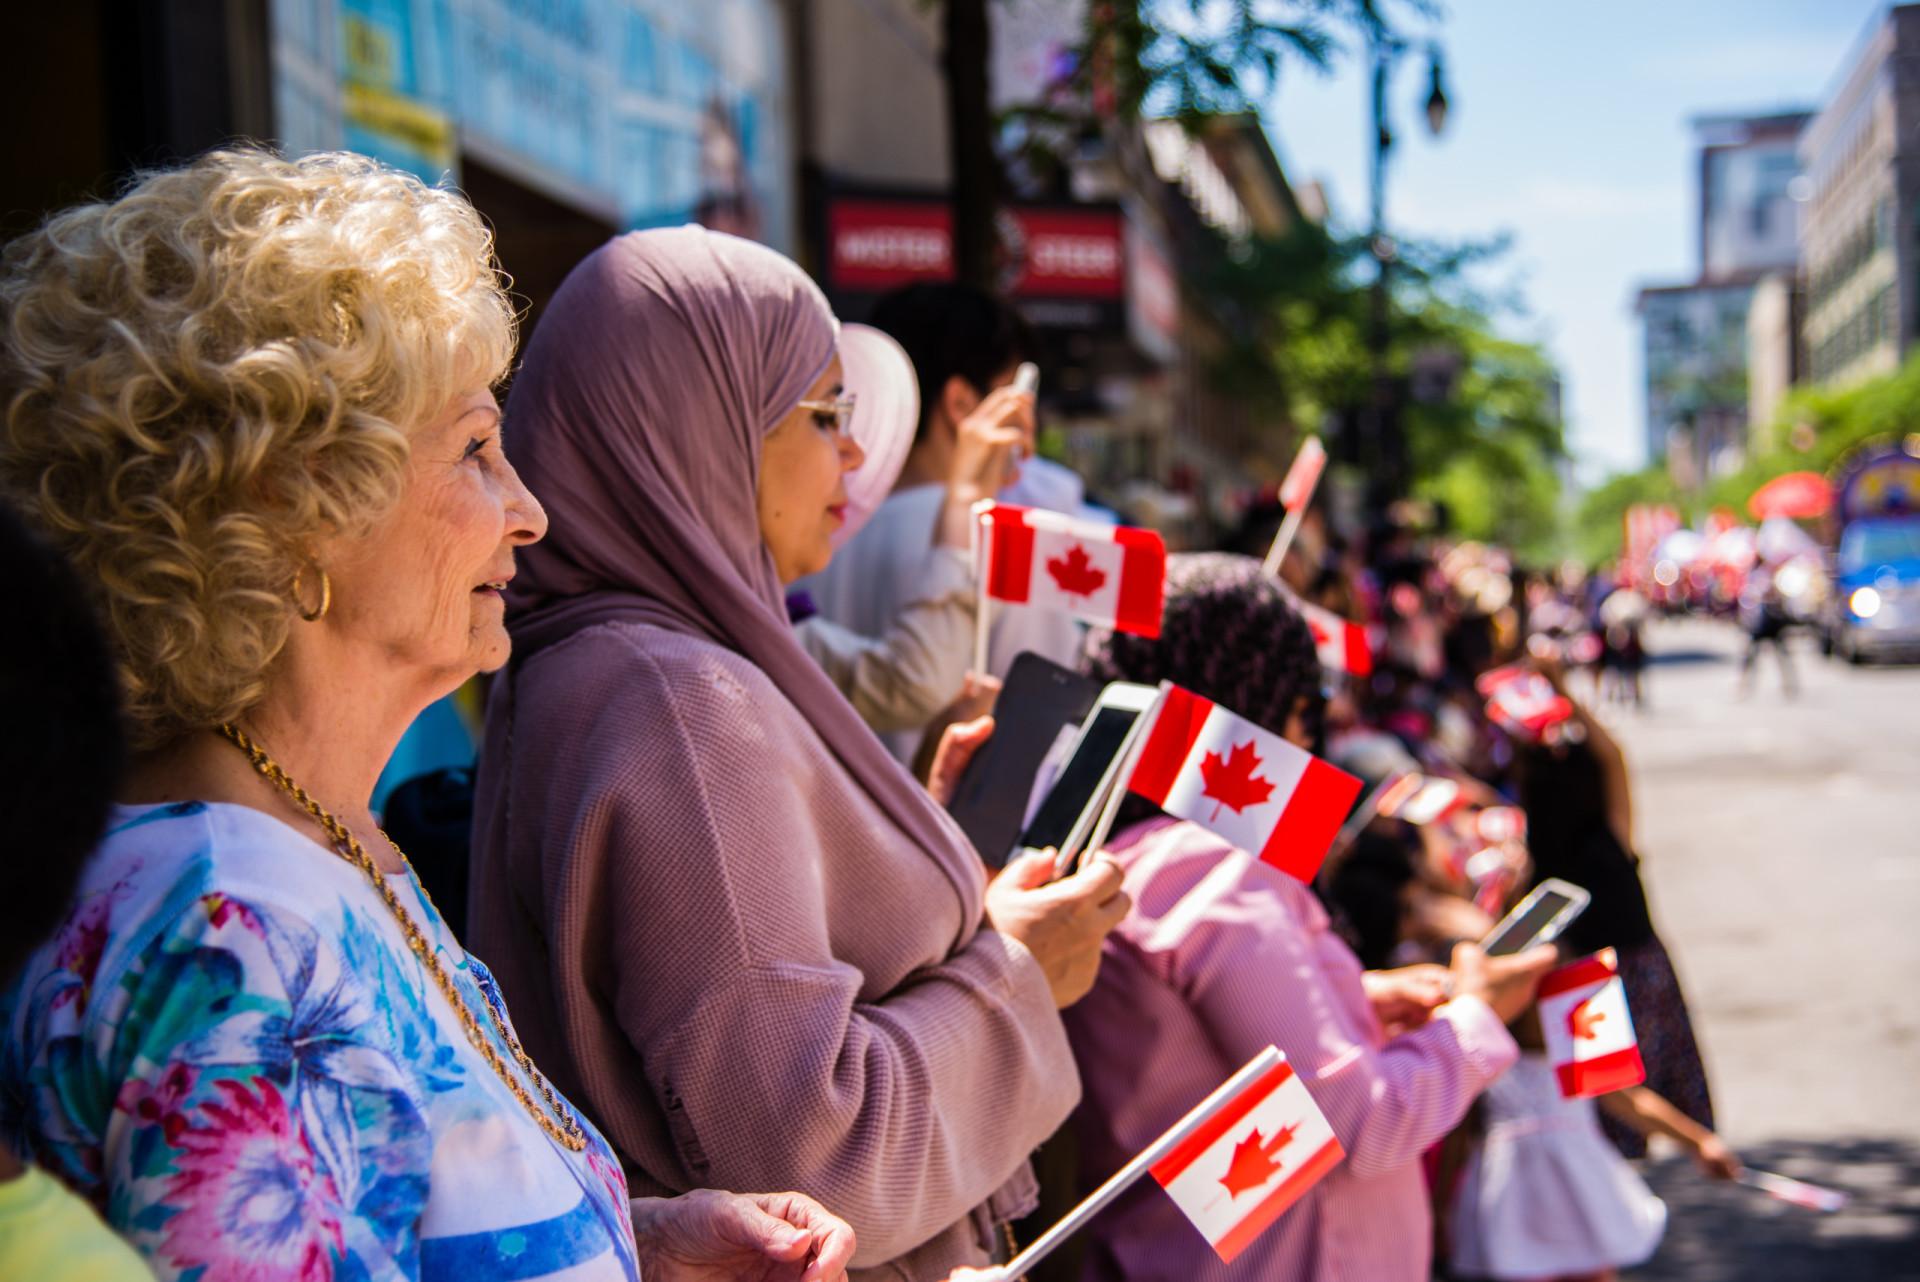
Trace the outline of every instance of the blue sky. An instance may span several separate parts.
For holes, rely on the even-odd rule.
[[[1501,320],[1506,331],[1544,341],[1563,371],[1570,438],[1586,479],[1644,462],[1640,336],[1631,301],[1638,285],[1688,280],[1697,269],[1697,216],[1690,118],[1700,114],[1772,110],[1821,104],[1882,4],[1861,0],[1622,0],[1574,5],[1556,0],[1452,0],[1438,29],[1445,48],[1452,109],[1444,136],[1432,139],[1417,111],[1428,90],[1424,58],[1404,59],[1390,94],[1398,141],[1388,183],[1388,223],[1404,233],[1460,238],[1510,231],[1515,246],[1495,279],[1519,279],[1530,312]],[[1292,66],[1264,112],[1290,179],[1326,182],[1336,218],[1358,225],[1367,211],[1367,80],[1349,55],[1326,77]]]

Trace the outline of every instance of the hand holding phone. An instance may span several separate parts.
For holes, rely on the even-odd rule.
[[[1549,946],[1538,946],[1516,955],[1489,956],[1472,943],[1456,944],[1451,960],[1450,972],[1453,998],[1477,997],[1486,1003],[1503,1022],[1511,1022],[1534,1003],[1538,982],[1559,963],[1558,951]]]
[[[1053,882],[1054,856],[1051,850],[1021,851],[986,888],[985,911],[991,928],[1020,942],[1041,966],[1058,1009],[1071,1005],[1091,990],[1098,971],[1102,944],[1107,934],[1123,919],[1132,902],[1122,888],[1122,871],[1110,857],[1097,857],[1067,878]]]

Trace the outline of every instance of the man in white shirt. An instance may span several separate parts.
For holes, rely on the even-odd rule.
[[[1032,432],[1032,399],[1011,387],[1020,362],[1038,358],[1038,343],[1024,320],[1010,306],[978,289],[955,283],[922,283],[896,291],[879,302],[870,323],[901,342],[914,366],[920,389],[920,423],[895,489],[860,533],[837,552],[829,569],[800,583],[826,619],[865,636],[882,636],[901,610],[925,593],[929,545],[966,548],[973,502],[995,496],[1020,479],[1018,462],[1010,457],[999,476],[982,475],[967,463],[979,453],[969,443],[985,430],[1018,423]],[[994,602],[988,664],[991,675],[1003,679],[1016,654],[1028,649],[1070,667],[1076,662],[1084,629],[1066,615]],[[957,697],[972,658],[966,647],[956,645],[944,664],[945,677]],[[924,732],[915,730],[881,736],[898,758],[911,764]]]

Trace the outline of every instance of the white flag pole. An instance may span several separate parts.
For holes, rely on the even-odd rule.
[[[1023,1276],[1082,1227],[1164,1157],[1201,1127],[1222,1105],[1285,1059],[1277,1049],[1269,1047],[1208,1097],[1177,1124],[1113,1176],[1069,1214],[998,1271],[999,1282],[1010,1282]]]
[[[1282,488],[1283,496],[1289,483],[1311,457],[1318,459],[1295,504],[1288,505],[1286,515],[1263,564],[1264,571],[1270,577],[1277,577],[1287,551],[1299,528],[1325,465],[1323,448],[1316,437],[1308,437],[1302,444]]]
[[[973,531],[976,542],[976,614],[973,671],[976,678],[987,675],[992,601],[988,591],[994,540],[993,523],[987,515],[994,503],[988,500],[973,505]]]
[[[1302,521],[1306,505],[1303,501],[1300,507],[1288,511],[1264,562],[1263,568],[1268,577],[1277,577],[1287,551]]]

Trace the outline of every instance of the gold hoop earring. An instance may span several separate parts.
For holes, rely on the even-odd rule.
[[[331,587],[329,577],[324,569],[315,564],[313,567],[318,575],[320,586],[320,604],[310,612],[304,607],[302,585],[304,567],[296,570],[293,585],[293,595],[298,613],[302,619],[308,622],[315,622],[324,616],[330,607],[331,599]]]

